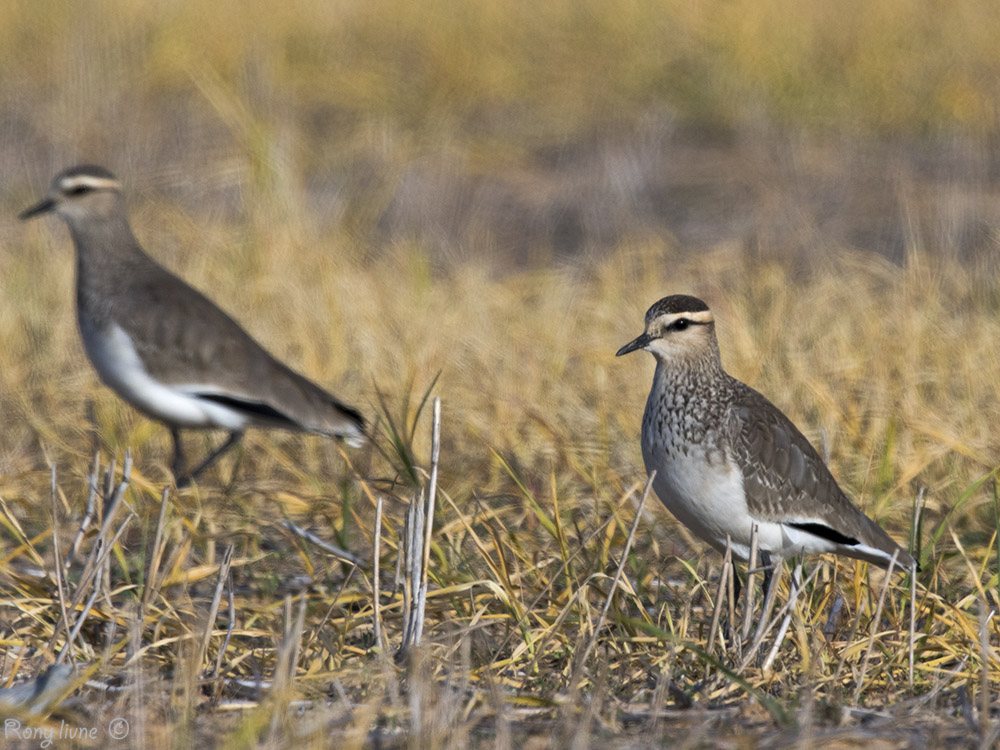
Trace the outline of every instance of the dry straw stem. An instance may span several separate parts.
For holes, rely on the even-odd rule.
[[[744,608],[741,638],[745,643],[749,637],[753,611],[755,594],[754,584],[758,559],[758,547],[759,541],[758,526],[753,524],[751,530],[751,538],[746,581],[744,592]]]
[[[636,513],[617,567],[602,609],[594,626],[592,634],[579,658],[579,665],[585,665],[596,643],[622,576],[626,562],[630,553],[649,493],[657,472],[654,470],[650,473],[636,509]]]
[[[886,597],[891,581],[891,576],[895,566],[898,550],[894,550],[888,566],[871,625],[871,630],[861,667],[860,674],[856,679],[856,686],[854,696],[854,704],[858,703],[865,677],[868,669],[871,653],[880,623],[882,612]]]
[[[397,652],[397,660],[404,659],[413,647],[419,646],[422,637],[428,592],[428,581],[431,545],[434,531],[434,516],[438,489],[437,483],[441,438],[441,400],[436,396],[433,401],[431,435],[431,463],[427,490],[421,487],[417,498],[411,500],[407,514],[404,530],[405,543],[401,543],[399,550],[405,568],[404,587],[402,642]]]
[[[916,599],[917,576],[916,565],[916,557],[914,557],[914,564],[909,571],[910,593],[909,609],[910,615],[908,649],[908,684],[912,690],[914,683],[914,676],[916,633],[916,612],[917,608]],[[911,535],[911,540],[917,540],[925,494],[925,488],[921,486],[916,496],[913,517],[913,523]]]
[[[798,560],[792,574],[788,601],[786,605],[786,611],[773,644],[761,667],[762,672],[766,674],[770,672],[773,663],[778,654],[781,645],[785,637],[795,611],[799,593],[802,587],[802,561]]]
[[[169,493],[169,485],[165,485],[161,494],[159,511],[152,545],[147,554],[144,578],[144,584],[137,615],[140,622],[144,621],[147,609],[159,590],[158,586],[160,567],[165,544],[164,529],[168,507]]]
[[[373,560],[372,587],[373,615],[373,636],[375,645],[381,653],[385,654],[382,638],[381,591],[380,561],[381,549],[380,549],[382,530],[383,498],[379,496],[376,503],[376,513],[374,525]]]
[[[71,609],[75,611],[85,591],[90,587],[91,593],[87,602],[79,613],[63,647],[56,659],[57,663],[62,663],[72,648],[73,643],[84,624],[97,597],[101,593],[100,584],[95,573],[107,558],[110,551],[115,546],[130,522],[135,516],[131,513],[122,523],[109,543],[105,546],[100,539],[94,548],[100,551],[95,561],[95,569],[90,571],[89,575],[82,578],[75,594]]]
[[[417,612],[414,645],[419,645],[423,632],[426,604],[431,545],[433,536],[433,526],[437,493],[438,474],[441,445],[441,400],[438,396],[433,399],[431,463],[429,486],[427,493],[427,508],[424,516],[426,527],[423,534],[422,543],[422,555],[419,596],[417,602]]]
[[[766,592],[760,617],[749,652],[744,658],[744,664],[748,663],[762,644],[766,636],[766,630],[775,622],[770,619],[771,612],[774,606],[778,590],[784,571],[783,561],[772,561],[771,570],[770,584]]]
[[[88,492],[85,512],[66,558],[67,566],[75,558],[82,539],[93,519],[98,491],[98,480],[100,469],[100,452],[94,454],[92,469],[88,479]]]
[[[732,556],[731,541],[727,535],[727,543],[721,570],[718,589],[713,609],[706,651],[711,654],[714,650],[716,637],[718,633],[721,615],[727,598],[731,599],[730,592],[731,579],[734,573]]]
[[[215,622],[221,602],[224,588],[229,575],[234,553],[234,545],[228,545],[224,552],[222,560],[219,566],[219,573],[213,597],[207,615],[196,662],[199,667],[203,664],[210,640],[213,634]],[[230,622],[230,631],[233,626]]]
[[[64,584],[64,571],[58,533],[59,526],[56,481],[56,469],[54,463],[51,468],[52,531],[54,564],[54,569],[57,587],[57,595],[60,607],[60,617],[66,628],[67,641],[69,634],[69,618],[66,607],[66,590]]]
[[[62,663],[67,657],[94,604],[104,582],[102,575],[104,563],[135,515],[131,510],[112,537],[109,538],[116,514],[129,483],[132,466],[131,452],[127,451],[123,462],[121,480],[115,487],[112,483],[113,464],[109,469],[106,492],[110,499],[105,509],[102,524],[80,576],[68,608],[64,603],[60,604],[61,615],[49,642],[49,648],[53,648],[61,627],[69,624],[69,612],[75,613],[89,590],[89,598],[77,616],[74,625],[69,631],[64,644],[57,657],[57,663]],[[64,592],[59,587],[59,595]]]
[[[293,534],[303,539],[316,546],[335,557],[342,559],[356,566],[363,566],[364,562],[357,556],[321,538],[309,531],[300,527],[290,520],[286,518],[282,523],[283,527]]]

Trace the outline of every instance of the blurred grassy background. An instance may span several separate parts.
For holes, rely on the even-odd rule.
[[[64,166],[87,160],[111,167],[129,187],[135,229],[150,253],[215,298],[276,354],[374,417],[381,389],[392,412],[408,413],[436,375],[445,413],[442,487],[456,506],[443,506],[434,582],[441,586],[491,577],[486,553],[470,553],[463,521],[518,570],[522,607],[558,573],[549,571],[553,541],[527,497],[564,516],[589,565],[607,569],[628,525],[620,500],[642,473],[637,431],[652,369],[647,357],[614,360],[614,350],[639,332],[645,307],[668,292],[702,295],[716,311],[726,367],[778,403],[825,450],[846,490],[906,543],[914,496],[926,489],[926,530],[915,546],[932,550],[925,664],[917,689],[962,697],[957,685],[997,684],[997,663],[980,659],[974,632],[980,595],[996,608],[996,557],[1000,309],[1000,159],[997,154],[1000,92],[1000,14],[989,0],[881,0],[832,4],[769,0],[693,3],[670,0],[420,3],[391,0],[271,3],[11,0],[0,5],[0,342],[0,498],[43,548],[54,523],[47,502],[51,461],[66,480],[64,512],[74,519],[93,449],[136,452],[135,505],[144,519],[121,543],[144,550],[168,456],[168,435],[102,389],[84,358],[73,323],[71,242],[55,220],[22,227],[14,219]],[[276,629],[273,592],[304,570],[329,588],[313,593],[307,628],[324,621],[341,642],[303,653],[303,667],[315,678],[342,679],[352,654],[365,654],[369,615],[337,603],[336,586],[367,591],[333,564],[318,564],[277,526],[283,512],[356,550],[369,545],[371,512],[332,446],[317,439],[254,433],[243,451],[198,490],[176,499],[178,559],[190,566],[216,564],[216,541],[235,539],[242,572],[241,614]],[[705,578],[720,561],[655,508],[630,572],[649,595],[656,580],[681,582],[659,610],[668,620],[691,603],[689,558]],[[546,698],[562,690],[573,637],[556,635],[540,656],[506,640],[512,616],[485,600],[501,637],[471,656],[477,680],[510,680],[531,664],[518,689]],[[805,675],[813,652],[803,636],[775,678],[753,674],[753,682],[796,703],[803,678],[816,679],[823,700],[842,700],[840,669]],[[691,670],[621,625],[610,644],[637,673],[659,669],[681,685]],[[13,587],[5,599],[19,646],[37,646],[50,634],[29,617]],[[887,652],[871,679],[873,704],[899,700],[898,657]],[[431,634],[444,638],[479,616],[453,603],[429,611]],[[359,473],[383,489],[401,468],[368,451],[355,456]],[[556,618],[551,606],[534,613],[544,637],[587,624]],[[643,694],[642,677],[614,695],[626,703]],[[421,421],[414,451],[426,462],[428,429]],[[7,539],[5,559],[17,561],[26,548]],[[850,608],[872,595],[855,580]],[[586,534],[614,520],[598,543]],[[123,553],[122,576],[136,577]]]
[[[786,254],[845,245],[900,256],[916,230],[945,233],[934,251],[982,252],[984,228],[996,223],[997,150],[1000,16],[987,0],[958,0],[946,9],[925,0],[882,0],[833,6],[778,0],[694,4],[667,0],[430,3],[416,6],[397,0],[367,2],[211,3],[102,0],[82,6],[12,1],[0,9],[0,93],[6,102],[0,148],[6,188],[21,201],[63,165],[85,159],[107,163],[151,196],[171,198],[193,217],[305,224],[320,235],[347,234],[341,251],[368,254],[391,242],[413,241],[446,261],[470,256],[538,263],[611,248],[636,237],[676,238],[685,247],[732,241]]]

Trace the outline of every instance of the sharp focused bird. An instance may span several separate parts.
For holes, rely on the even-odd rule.
[[[914,559],[850,501],[838,485],[821,457],[788,417],[757,391],[729,375],[722,367],[713,314],[702,300],[684,294],[659,299],[645,314],[645,331],[618,351],[617,357],[642,349],[654,355],[656,367],[642,423],[642,452],[647,473],[655,469],[654,490],[669,510],[695,534],[722,552],[730,544],[735,559],[749,560],[752,528],[757,526],[759,547],[766,569],[774,558],[833,552],[887,567],[893,555],[901,568],[915,566]]]

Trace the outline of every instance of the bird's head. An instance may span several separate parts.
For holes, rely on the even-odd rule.
[[[89,218],[106,218],[121,210],[123,198],[120,183],[111,172],[101,166],[83,165],[70,168],[58,174],[54,179],[47,195],[36,204],[22,212],[18,217],[23,221],[45,213],[54,212],[66,221],[72,223]]]
[[[658,301],[650,307],[645,316],[645,329],[643,333],[618,350],[616,357],[641,349],[648,351],[660,362],[685,361],[713,357],[717,360],[719,355],[713,315],[706,303],[695,297],[687,295],[671,295]]]

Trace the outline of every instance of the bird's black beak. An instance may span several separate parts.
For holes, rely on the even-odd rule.
[[[644,333],[622,347],[617,351],[616,356],[621,356],[646,347],[655,338],[645,333]]]
[[[45,198],[33,206],[21,212],[19,215],[19,220],[26,220],[31,218],[40,214],[46,213],[54,209],[55,205],[55,201],[50,198]]]

